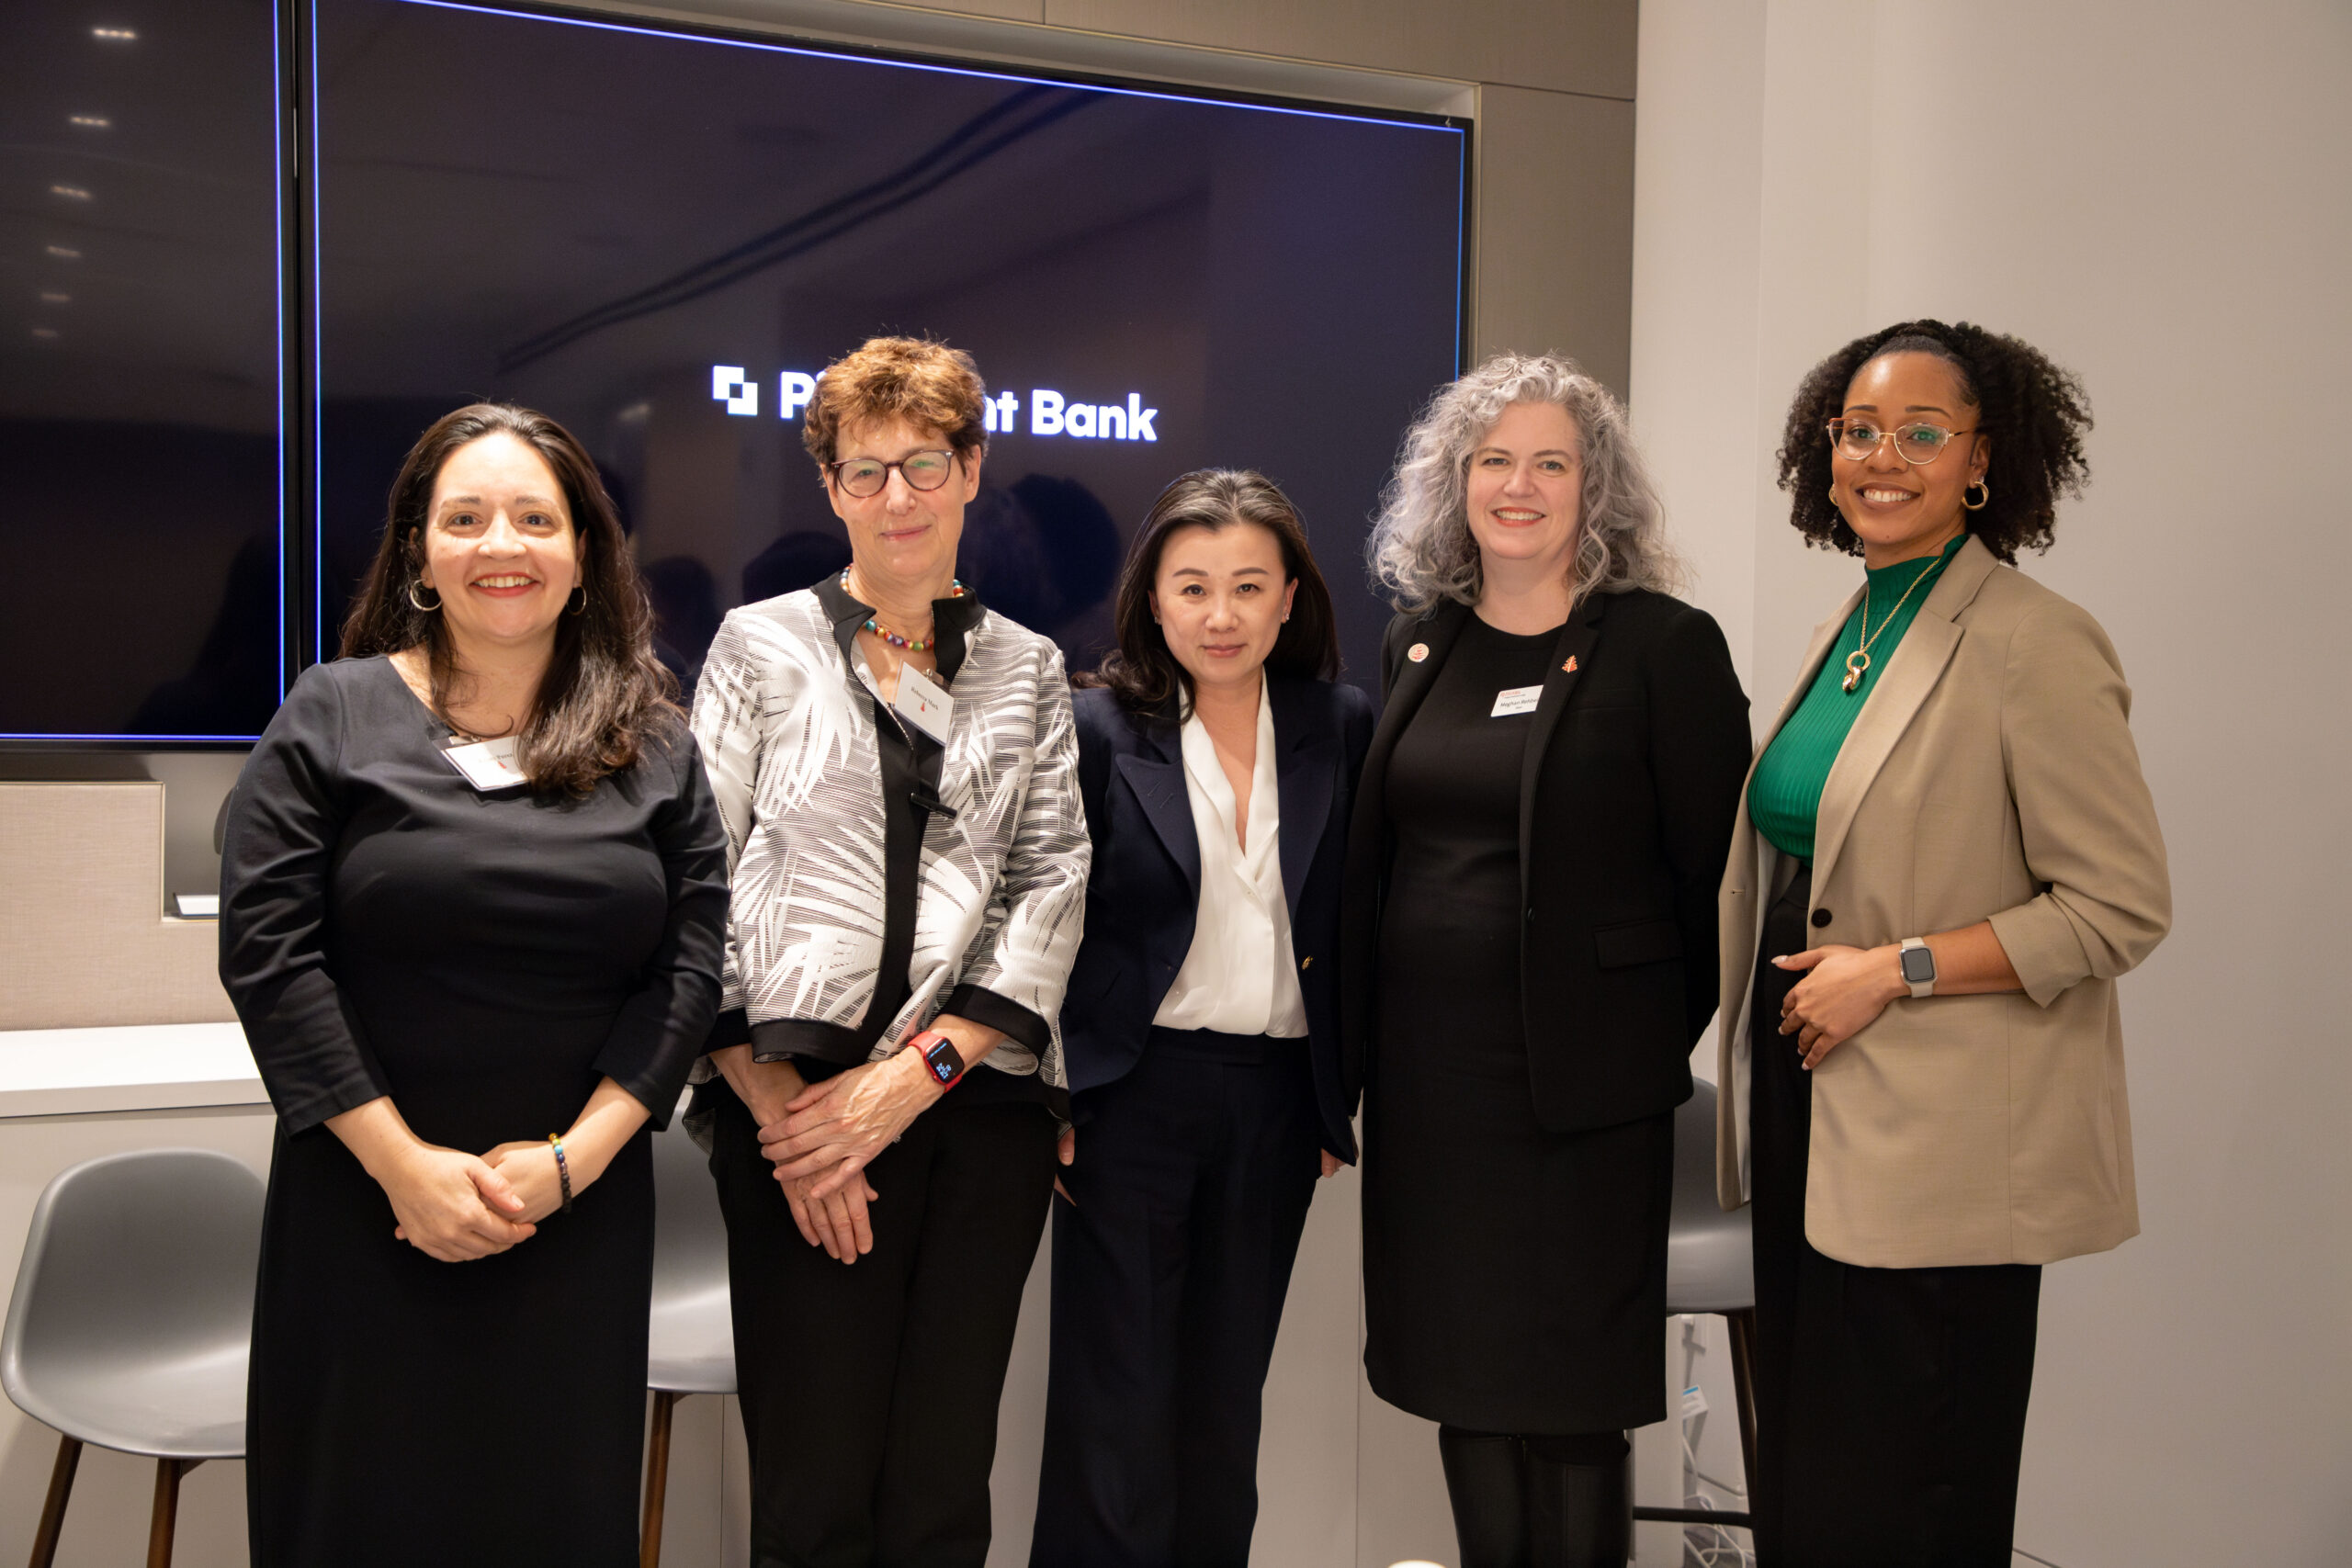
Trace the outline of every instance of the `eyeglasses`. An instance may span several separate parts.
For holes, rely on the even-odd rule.
[[[1909,464],[1923,465],[1933,461],[1956,436],[1975,434],[1974,430],[1950,431],[1928,423],[1911,423],[1887,432],[1867,420],[1850,420],[1840,417],[1828,420],[1826,426],[1831,442],[1840,456],[1856,462],[1870,459],[1887,437],[1892,436],[1898,455]]]
[[[890,470],[897,469],[910,489],[925,492],[936,491],[947,482],[954,466],[955,455],[948,450],[924,449],[892,463],[871,458],[847,459],[829,465],[829,471],[842,491],[854,498],[868,498],[884,491]]]

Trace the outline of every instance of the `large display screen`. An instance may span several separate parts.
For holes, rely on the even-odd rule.
[[[277,705],[284,679],[279,219],[276,8],[266,0],[11,0],[0,12],[0,739],[83,741],[127,739],[230,742],[254,738]]]
[[[974,354],[994,400],[983,493],[967,516],[960,570],[993,607],[1063,643],[1074,666],[1092,664],[1109,640],[1109,595],[1125,541],[1168,480],[1202,465],[1260,468],[1299,502],[1337,600],[1351,676],[1371,679],[1385,610],[1366,588],[1360,543],[1402,427],[1459,365],[1466,134],[1453,123],[1221,100],[1144,86],[1084,85],[560,16],[405,0],[319,0],[314,12],[319,630],[325,654],[381,530],[384,497],[406,447],[431,419],[476,397],[517,400],[551,413],[588,445],[622,506],[655,598],[665,657],[690,682],[725,608],[808,585],[846,561],[844,538],[801,446],[799,415],[818,370],[873,333],[931,334]]]

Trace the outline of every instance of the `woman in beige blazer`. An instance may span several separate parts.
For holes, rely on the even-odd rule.
[[[1722,891],[1720,1197],[1727,1208],[1753,1200],[1758,1301],[1756,1540],[1763,1568],[2007,1564],[2042,1263],[2114,1247],[2138,1230],[2115,979],[2152,951],[2170,921],[2165,855],[2128,726],[2130,695],[2114,649],[2092,616],[2011,568],[2018,547],[2050,545],[2056,499],[2087,479],[2080,438],[2090,419],[2075,380],[2025,344],[1973,327],[1919,320],[1858,339],[1818,366],[1798,390],[1779,458],[1807,541],[1863,556],[1867,579],[1821,626],[1749,779]]]

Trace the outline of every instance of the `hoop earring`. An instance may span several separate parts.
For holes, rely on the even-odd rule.
[[[575,592],[580,598],[577,604],[568,604],[567,613],[572,615],[578,615],[583,614],[586,607],[588,596],[584,584],[575,584]]]
[[[1973,482],[1963,491],[1963,507],[1971,511],[1981,510],[1989,503],[1991,493],[1988,484],[1980,479]],[[1968,490],[1979,491],[1978,499],[1972,502],[1966,499]]]
[[[421,580],[413,580],[407,590],[407,597],[413,607],[421,613],[429,614],[439,610],[442,606],[441,599],[437,592],[435,602],[430,604],[424,604],[418,597],[418,589],[421,585]]]

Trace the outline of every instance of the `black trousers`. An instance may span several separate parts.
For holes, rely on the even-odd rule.
[[[745,1107],[722,1080],[704,1089],[716,1112],[713,1168],[727,1224],[740,1400],[752,1467],[752,1568],[982,1568],[990,1540],[989,1488],[1000,1401],[1026,1278],[1036,1258],[1054,1179],[1056,1123],[1042,1103],[1008,1098],[992,1069],[979,1068],[872,1162],[874,1251],[845,1266],[800,1237]]]
[[[1777,1033],[1782,1001],[1799,976],[1770,965],[1770,956],[1806,951],[1810,874],[1803,871],[1768,913],[1757,974],[1751,1037],[1751,1149],[1757,1318],[1758,1494],[1752,1500],[1758,1568],[2009,1568],[2021,1448],[2033,1368],[2041,1268],[2028,1265],[1883,1269],[1847,1265],[1819,1253],[1804,1238],[1804,1201],[1809,1148],[1811,1075],[1803,1069],[1793,1038]]]
[[[1254,1527],[1261,1395],[1291,1271],[1318,1172],[1319,1128],[1305,1043],[1155,1030],[1147,1055],[1126,1077],[1087,1095],[1075,1164],[1062,1177],[1075,1201],[1054,1203],[1052,1365],[1032,1568],[1246,1568]]]

